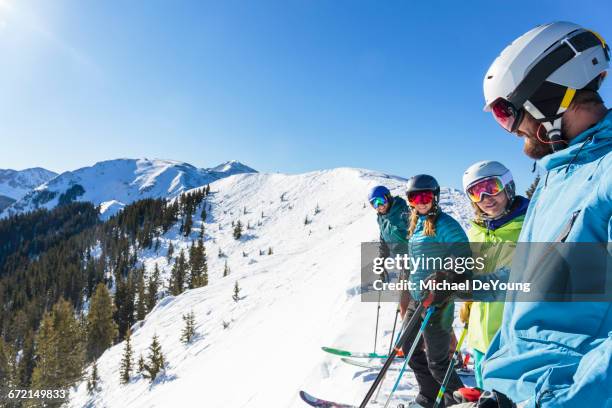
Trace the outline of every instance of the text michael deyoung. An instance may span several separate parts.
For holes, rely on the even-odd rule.
[[[451,282],[444,280],[440,281],[428,280],[422,280],[415,282],[404,280],[397,282],[387,282],[379,279],[372,282],[375,291],[384,291],[388,290],[393,291],[416,290],[439,291],[457,291],[461,292],[478,291],[518,291],[526,293],[530,292],[531,288],[531,283],[527,282],[507,282],[499,280],[493,280],[483,281],[475,279],[462,282]]]

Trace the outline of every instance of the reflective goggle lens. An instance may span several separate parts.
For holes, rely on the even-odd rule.
[[[482,199],[484,194],[495,195],[504,190],[504,185],[502,181],[499,177],[493,177],[491,178],[485,179],[477,182],[471,186],[467,189],[468,196],[472,202],[479,203]]]
[[[416,192],[410,192],[408,195],[408,200],[411,205],[422,204],[428,204],[432,202],[434,197],[434,195],[433,191],[418,191]]]
[[[520,116],[522,116],[511,103],[503,99],[499,99],[493,103],[491,107],[491,111],[495,119],[503,128],[509,132],[515,131],[518,126],[520,122]]]
[[[384,198],[378,197],[374,197],[370,202],[372,206],[376,209],[381,206],[384,206],[387,202],[388,201]]]

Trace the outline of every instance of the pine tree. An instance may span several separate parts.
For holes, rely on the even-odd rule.
[[[318,203],[317,202],[316,207],[314,211],[314,215],[316,215],[320,213],[321,211],[321,210]]]
[[[189,211],[186,216],[186,218],[183,227],[183,232],[185,237],[188,237],[191,233],[191,232],[193,225],[192,213]]]
[[[143,377],[150,379],[151,382],[153,382],[164,368],[165,366],[164,356],[157,335],[155,334],[149,349],[148,361],[144,365],[145,372]]]
[[[91,299],[89,312],[87,316],[87,357],[88,361],[98,358],[107,348],[111,346],[118,333],[117,326],[113,319],[114,306],[106,285],[99,283],[96,287],[94,294]]]
[[[120,383],[125,384],[129,383],[132,370],[132,359],[133,353],[131,345],[131,330],[128,330],[126,334],[123,356],[122,357],[120,369]]]
[[[143,320],[146,316],[147,298],[146,300],[145,290],[144,269],[139,269],[137,272],[137,285],[136,283],[137,290],[136,317],[137,320]]]
[[[269,247],[268,251],[268,255],[272,255],[273,253],[272,247]]]
[[[54,327],[51,314],[47,312],[42,319],[40,327],[35,340],[36,358],[36,365],[33,371],[32,378],[32,389],[54,388],[59,389],[63,381],[59,376],[60,366],[61,363],[57,352],[59,340],[59,336]]]
[[[190,343],[195,334],[195,315],[193,311],[187,314],[182,316],[185,323],[185,327],[183,329],[181,337],[181,341],[186,344]]]
[[[132,271],[128,275],[127,279],[121,278],[116,282],[115,305],[116,306],[115,317],[118,327],[119,340],[123,340],[129,327],[133,325],[135,321],[134,317],[135,303],[135,288]]]
[[[242,224],[240,220],[238,220],[234,228],[233,235],[236,240],[238,240],[241,238],[243,230],[242,229]]]
[[[32,378],[32,389],[67,389],[81,379],[84,366],[84,350],[81,327],[74,316],[74,311],[70,303],[61,298],[54,306],[50,313],[45,313],[35,342],[36,346],[36,366],[33,371]],[[51,401],[48,406],[60,406],[64,401],[59,399]]]
[[[149,277],[147,284],[146,299],[147,308],[147,312],[149,312],[155,307],[157,295],[159,289],[160,281],[160,273],[158,265],[157,266],[157,262],[154,267],[154,271]]]
[[[190,275],[189,288],[195,288],[205,286],[208,284],[207,262],[205,248],[204,244],[202,239],[199,239],[197,246],[193,245],[190,250]]]
[[[207,214],[206,207],[204,206],[202,210],[201,215],[202,225],[204,225],[205,220],[206,222]]]
[[[97,360],[94,360],[92,365],[92,369],[90,377],[88,378],[87,385],[87,389],[89,394],[91,395],[95,393],[98,389],[99,376],[98,373],[97,364]]]
[[[12,352],[9,346],[0,335],[0,390],[2,396],[5,396],[9,388],[13,386],[14,382],[12,364]]]
[[[138,373],[142,375],[144,374],[145,368],[145,361],[143,356],[142,353],[139,356],[137,364],[138,368]]]
[[[232,297],[232,299],[236,302],[238,302],[240,299],[240,290],[241,290],[238,284],[238,280],[237,282],[236,280],[234,288],[234,293]]]
[[[247,213],[247,209],[245,205],[243,209],[243,214],[246,215]]]
[[[180,294],[184,291],[187,269],[187,264],[184,252],[182,248],[177,259],[177,260],[172,269],[170,281],[170,291],[172,295],[176,296]]]
[[[174,254],[174,246],[172,242],[170,242],[168,247],[167,254],[167,258],[169,262],[172,258]]]
[[[230,269],[228,265],[227,260],[225,262],[223,273],[223,277],[225,277],[229,275],[230,273]]]
[[[534,180],[530,186],[526,191],[526,197],[529,199],[531,199],[540,180],[540,174],[537,174]]]
[[[311,221],[309,219],[307,215],[306,214],[304,221],[304,225],[306,225],[310,224]]]
[[[25,337],[22,348],[21,356],[17,365],[16,384],[22,388],[30,388],[31,380],[35,364],[35,359],[34,340],[35,336],[33,330],[29,329]]]

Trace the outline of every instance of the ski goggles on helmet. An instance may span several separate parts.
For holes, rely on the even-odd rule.
[[[419,204],[428,204],[432,202],[434,198],[434,192],[430,190],[410,192],[407,195],[409,204],[413,206]]]
[[[504,190],[506,184],[513,180],[512,179],[509,172],[501,176],[494,176],[479,180],[468,187],[466,192],[470,200],[475,203],[482,202],[484,194],[492,196],[497,194]]]
[[[502,98],[498,98],[491,106],[491,111],[496,122],[508,132],[515,132],[518,128],[524,116],[524,108],[517,109],[512,103]]]
[[[375,197],[370,200],[370,203],[374,209],[378,209],[378,208],[387,204],[387,199],[383,197]]]

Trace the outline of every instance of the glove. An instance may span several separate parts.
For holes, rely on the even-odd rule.
[[[463,303],[461,308],[459,312],[460,319],[463,324],[467,324],[469,321],[470,312],[472,303],[472,301],[467,301]]]
[[[452,291],[448,290],[423,290],[422,292],[421,301],[426,308],[433,306],[440,306],[444,304],[449,300],[453,293]],[[440,282],[444,281],[451,282],[449,278],[447,273],[441,272],[435,272],[428,277],[426,281]]]

